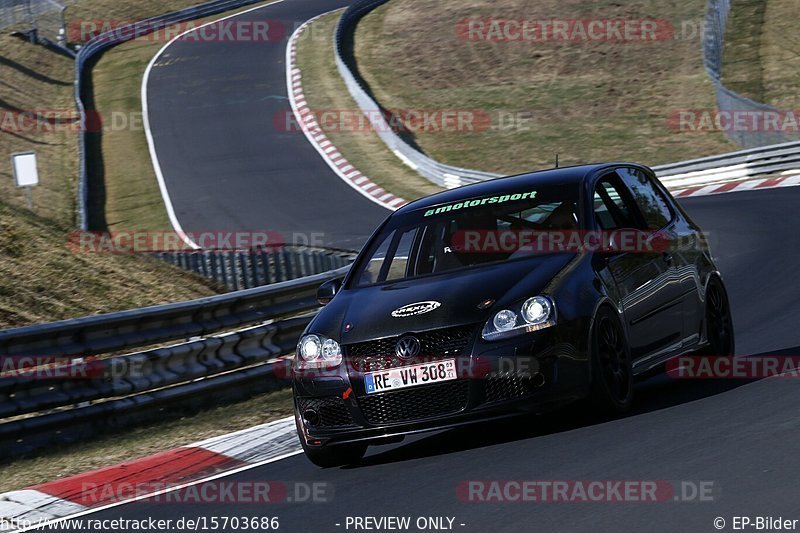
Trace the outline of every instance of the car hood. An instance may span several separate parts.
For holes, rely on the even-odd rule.
[[[537,295],[566,265],[575,254],[554,254],[460,270],[455,272],[342,291],[316,318],[309,330],[338,339],[343,345],[409,333],[483,322],[499,309],[528,297]],[[479,304],[488,300],[496,302],[485,308],[480,308]]]

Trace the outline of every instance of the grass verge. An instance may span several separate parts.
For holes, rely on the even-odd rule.
[[[151,59],[164,43],[139,40],[120,45],[104,53],[93,69],[91,75],[94,88],[95,107],[104,124],[101,136],[102,168],[98,171],[103,177],[105,193],[104,218],[109,229],[162,231],[172,229],[156,178],[143,125],[141,87],[146,68]]]
[[[704,72],[698,32],[683,34],[683,21],[701,22],[705,9],[705,0],[670,1],[644,0],[622,3],[606,0],[589,4],[582,0],[504,0],[488,4],[478,1],[394,0],[369,14],[357,28],[355,50],[361,72],[378,101],[390,109],[441,109],[474,110],[491,115],[493,124],[483,132],[417,133],[413,139],[425,152],[444,163],[509,174],[551,167],[558,153],[562,165],[611,160],[635,160],[652,165],[728,151],[737,148],[720,133],[680,133],[668,125],[670,115],[684,109],[712,109],[715,105],[713,88]],[[561,40],[497,42],[464,40],[457,31],[458,22],[475,17],[496,17],[504,19],[657,19],[669,21],[676,31],[674,37],[648,42]]]
[[[105,436],[88,443],[81,443],[58,449],[40,457],[15,461],[2,466],[3,476],[0,476],[0,492],[15,490],[144,457],[170,449],[290,416],[293,408],[291,390],[285,390],[258,396],[243,402],[203,412],[192,416],[141,427],[124,432]]]
[[[350,95],[344,82],[337,70],[331,46],[336,25],[340,16],[338,12],[325,16],[310,24],[298,43],[298,55],[297,66],[302,70],[303,88],[308,105],[314,112],[333,111],[341,112],[343,116],[360,115],[359,107]],[[376,132],[344,127],[332,129],[325,134],[350,163],[384,189],[408,200],[437,192],[441,189],[402,163],[386,146]]]

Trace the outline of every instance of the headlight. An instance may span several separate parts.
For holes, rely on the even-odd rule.
[[[338,366],[342,363],[342,354],[340,344],[334,340],[315,334],[310,334],[302,337],[298,343],[295,361],[297,369],[316,368],[330,368]]]
[[[542,296],[536,296],[525,301],[513,309],[504,309],[496,313],[494,317],[486,323],[483,329],[482,336],[484,340],[495,340],[510,337],[543,329],[555,325],[555,319],[554,304],[550,298]]]
[[[526,301],[522,306],[522,316],[528,324],[538,324],[546,320],[551,315],[551,305],[548,299],[540,296],[537,296]]]
[[[516,326],[517,316],[513,311],[507,310],[502,310],[496,314],[492,321],[494,328],[498,331],[508,331],[512,329]]]

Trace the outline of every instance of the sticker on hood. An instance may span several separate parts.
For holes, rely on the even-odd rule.
[[[420,302],[407,305],[395,310],[391,314],[392,317],[401,318],[422,315],[433,311],[437,309],[441,306],[441,303],[436,301],[427,301],[425,302]]]

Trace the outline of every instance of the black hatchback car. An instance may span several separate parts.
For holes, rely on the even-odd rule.
[[[591,406],[619,412],[631,406],[634,378],[655,372],[673,356],[703,350],[720,356],[734,353],[733,325],[726,291],[703,234],[647,167],[628,162],[564,168],[498,179],[443,192],[410,203],[395,212],[375,231],[344,280],[335,280],[320,287],[318,297],[324,306],[300,339],[292,369],[297,428],[305,453],[313,463],[325,467],[358,462],[370,443],[391,442],[408,434],[528,412],[542,412],[588,396]]]

